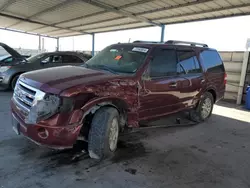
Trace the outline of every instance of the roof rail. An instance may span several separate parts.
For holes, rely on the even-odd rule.
[[[197,46],[208,47],[208,45],[207,44],[192,42],[183,41],[171,40],[167,40],[169,41],[165,42],[165,44],[171,44],[176,45],[180,44],[181,45],[182,44],[186,44],[192,46]]]
[[[143,41],[137,40],[132,43],[157,43],[155,44],[160,43],[161,43],[163,42],[151,41]]]

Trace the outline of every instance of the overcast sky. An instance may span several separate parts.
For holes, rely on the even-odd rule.
[[[247,38],[250,38],[250,16],[246,16],[242,17],[238,17],[221,19],[216,20],[195,22],[183,24],[167,25],[165,31],[165,40],[182,40],[206,43],[211,47],[223,51],[240,51],[245,49]],[[114,43],[138,40],[146,40],[159,41],[161,31],[159,27],[150,27],[152,28],[137,29],[97,34],[95,38],[96,46],[96,50],[98,51],[102,49],[106,46]],[[38,49],[38,37],[24,34],[0,30],[0,41],[6,43],[12,47],[19,48]],[[85,36],[69,37],[60,39],[60,50],[91,50],[92,38],[88,35],[83,35]],[[56,46],[56,39],[44,38],[44,47],[49,51],[54,51]]]

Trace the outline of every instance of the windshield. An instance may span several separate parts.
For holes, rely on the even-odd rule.
[[[1,60],[8,58],[6,57],[10,57],[10,55],[2,55],[4,56],[0,56],[0,61],[3,61]]]
[[[47,55],[45,54],[40,54],[27,58],[28,62],[33,63],[31,62],[36,62],[36,61],[41,59]]]
[[[83,65],[89,68],[95,68],[105,70],[107,70],[113,73],[127,73],[131,74],[136,72],[140,66],[141,65],[143,64],[147,54],[149,50],[148,48],[141,47],[137,47],[133,45],[122,45],[116,44],[118,45],[113,45],[106,48],[99,53],[91,59],[85,63],[87,64]]]

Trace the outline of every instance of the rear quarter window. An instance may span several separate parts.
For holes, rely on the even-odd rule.
[[[224,66],[222,60],[220,56],[216,50],[205,50],[200,53],[201,59],[202,59],[204,68],[208,71],[206,72],[218,73],[225,72]]]

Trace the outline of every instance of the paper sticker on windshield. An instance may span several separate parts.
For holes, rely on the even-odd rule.
[[[148,51],[148,49],[147,48],[135,47],[131,50],[133,51],[142,52],[143,53],[147,53]]]
[[[123,57],[120,55],[119,55],[115,57],[115,60],[119,60]]]

